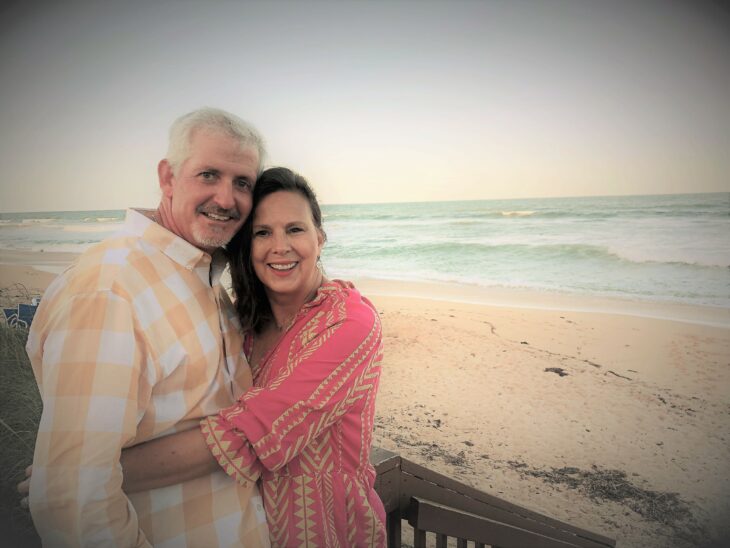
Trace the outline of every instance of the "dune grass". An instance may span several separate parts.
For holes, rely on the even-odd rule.
[[[26,466],[32,462],[34,444],[42,407],[40,397],[25,350],[27,331],[0,325],[0,389],[3,393],[0,402],[0,490],[0,545],[21,547],[40,546],[40,541],[34,530],[28,510],[21,508],[19,504],[20,497],[16,490],[17,483],[23,479]]]

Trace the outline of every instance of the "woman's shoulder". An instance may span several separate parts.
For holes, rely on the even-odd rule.
[[[364,308],[375,312],[375,307],[355,286],[352,282],[338,279],[327,280],[321,287],[320,290],[323,300],[335,303],[343,303],[354,311]]]
[[[333,312],[332,321],[346,321],[344,320],[363,322],[369,325],[379,321],[379,316],[373,304],[359,292],[352,282],[336,279],[327,281],[321,286],[317,297],[320,301],[320,305]]]

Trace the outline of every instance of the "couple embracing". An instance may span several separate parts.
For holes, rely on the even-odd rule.
[[[375,473],[369,461],[382,349],[379,316],[371,304],[348,282],[326,279],[319,262],[325,238],[320,207],[305,179],[284,167],[260,171],[265,157],[263,141],[253,128],[235,116],[217,109],[200,109],[178,119],[171,128],[168,155],[157,167],[162,197],[157,210],[129,210],[122,231],[88,250],[48,287],[32,325],[27,348],[44,404],[29,482],[29,505],[35,525],[45,546],[385,546],[384,508],[373,488]],[[236,306],[220,284],[221,273],[229,263]]]

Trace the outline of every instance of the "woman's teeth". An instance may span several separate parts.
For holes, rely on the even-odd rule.
[[[297,263],[295,262],[291,262],[293,263],[281,264],[270,264],[271,267],[276,270],[282,271],[289,270],[295,267]]]

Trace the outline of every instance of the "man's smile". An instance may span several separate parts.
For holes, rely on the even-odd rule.
[[[203,215],[210,219],[223,222],[231,220],[237,220],[234,217],[226,215],[222,215],[214,213],[208,212],[202,212]]]

